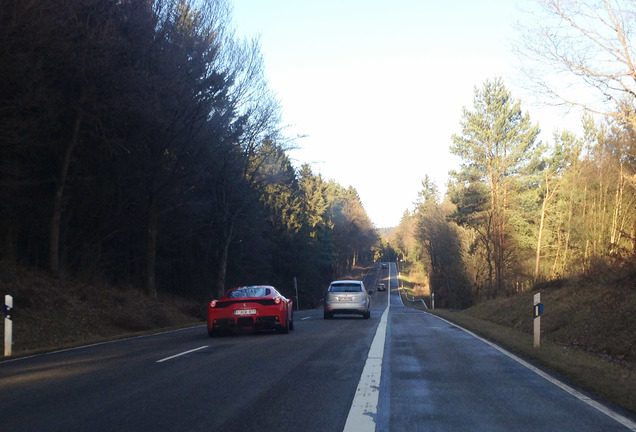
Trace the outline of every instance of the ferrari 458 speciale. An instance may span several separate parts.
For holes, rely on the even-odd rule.
[[[293,301],[283,296],[272,286],[259,285],[233,288],[227,291],[223,297],[217,300],[212,300],[208,305],[207,317],[208,321],[208,333],[210,337],[219,334],[248,330],[276,330],[282,333],[289,333],[293,328]]]

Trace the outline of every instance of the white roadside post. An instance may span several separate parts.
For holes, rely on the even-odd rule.
[[[9,357],[12,353],[12,323],[11,314],[13,307],[13,297],[10,295],[5,295],[4,309],[3,310],[5,316],[4,325],[4,356]]]
[[[541,304],[540,293],[534,294],[534,302],[533,300],[534,306],[534,347],[536,348],[540,346],[540,317],[543,312],[543,304]]]

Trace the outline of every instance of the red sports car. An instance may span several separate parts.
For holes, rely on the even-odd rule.
[[[229,289],[221,299],[211,301],[208,306],[208,333],[211,338],[215,334],[241,330],[276,330],[282,333],[289,333],[293,328],[293,301],[283,296],[273,286],[246,286]]]

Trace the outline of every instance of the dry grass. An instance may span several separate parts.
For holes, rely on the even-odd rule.
[[[400,263],[399,268],[399,280],[400,286],[406,287],[409,291],[409,295],[422,299],[423,298],[427,300],[430,298],[430,288],[427,277],[422,268],[414,263],[407,262],[405,263]]]
[[[11,294],[14,298],[13,331],[13,355],[18,356],[64,348],[161,330],[200,324],[205,320],[205,304],[166,296],[155,299],[132,287],[114,287],[101,284],[95,285],[87,284],[68,278],[53,278],[44,272],[36,272],[0,266],[0,294]],[[1,319],[0,330],[3,335],[4,319]]]

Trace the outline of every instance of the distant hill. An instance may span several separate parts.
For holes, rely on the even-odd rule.
[[[387,228],[378,228],[377,230],[381,237],[384,238],[385,238],[391,235],[391,233],[397,228],[395,227],[391,227]]]

